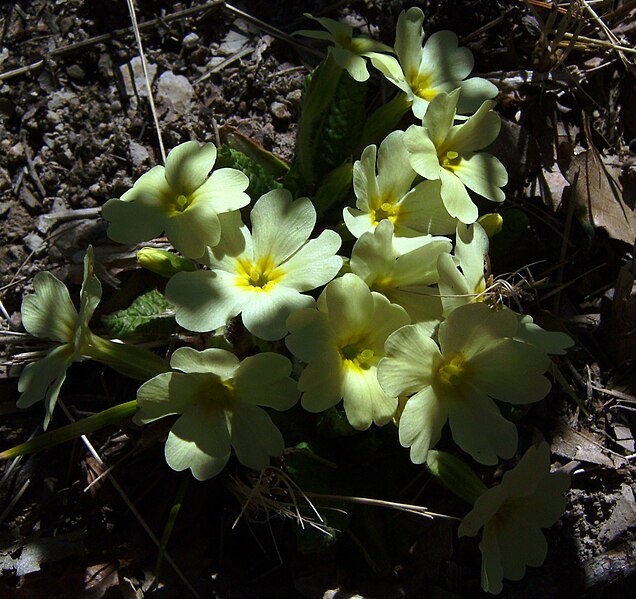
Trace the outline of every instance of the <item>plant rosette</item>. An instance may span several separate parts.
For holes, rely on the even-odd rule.
[[[475,111],[482,102],[497,95],[498,89],[494,84],[482,78],[476,77],[466,79],[475,66],[472,54],[468,48],[458,46],[457,36],[452,31],[439,31],[430,36],[422,47],[424,35],[422,24],[425,16],[420,8],[412,7],[400,14],[397,25],[395,48],[397,59],[392,56],[374,53],[370,55],[373,66],[380,70],[389,81],[407,95],[408,100],[412,103],[413,114],[420,119],[424,117],[431,102],[440,93],[449,92],[457,88],[462,89],[462,97],[457,109],[460,114],[469,114]]]
[[[293,202],[289,190],[277,189],[266,194],[257,201],[251,212],[252,233],[241,221],[238,213],[224,216],[220,243],[210,251],[204,260],[211,270],[177,273],[169,282],[166,289],[167,299],[176,307],[176,320],[182,326],[192,331],[202,332],[211,331],[225,325],[229,319],[240,314],[247,330],[261,339],[274,340],[282,338],[287,333],[286,318],[295,310],[314,306],[315,299],[302,293],[325,284],[336,276],[342,265],[342,258],[336,254],[341,245],[341,238],[335,231],[324,230],[318,238],[309,240],[316,221],[316,211],[309,198],[301,198]]]
[[[360,159],[355,162],[353,168],[353,185],[356,198],[356,208],[344,208],[343,219],[351,234],[357,238],[367,232],[372,232],[382,220],[389,220],[394,226],[395,235],[399,237],[410,237],[431,234],[443,234],[455,232],[456,220],[449,215],[445,208],[440,195],[440,183],[436,181],[424,181],[412,188],[417,173],[409,166],[409,156],[404,141],[404,131],[394,131],[385,138],[378,149],[374,144],[366,147]]]
[[[482,556],[481,575],[481,584],[484,591],[494,594],[502,592],[502,579],[519,580],[525,575],[526,566],[540,566],[547,556],[547,542],[541,530],[554,524],[560,517],[566,506],[565,494],[570,484],[569,475],[560,472],[550,473],[549,449],[546,442],[537,447],[530,447],[514,469],[505,473],[500,484],[486,491],[477,498],[472,509],[461,522],[458,531],[459,536],[474,536],[483,529],[479,548]]]
[[[423,236],[410,238],[394,238],[393,225],[389,220],[383,220],[372,233],[365,233],[358,239],[353,248],[350,263],[351,272],[363,279],[370,289],[383,294],[392,302],[405,308],[413,322],[432,321],[440,320],[442,315],[442,305],[437,288],[433,287],[439,280],[437,268],[438,256],[450,252],[452,245],[449,239],[442,237]]]
[[[494,102],[486,101],[479,108],[476,113],[462,124],[454,125],[457,104],[460,97],[460,89],[448,93],[440,93],[432,101],[422,121],[422,126],[411,125],[407,130],[404,138],[412,168],[419,174],[429,180],[440,180],[442,201],[449,214],[467,225],[478,219],[478,210],[466,188],[492,201],[499,202],[505,201],[505,194],[501,189],[508,181],[507,170],[497,158],[487,153],[477,151],[490,145],[498,136],[501,124],[500,116],[492,110]]]
[[[299,394],[296,382],[289,377],[292,367],[288,359],[280,355],[268,352],[249,357],[241,361],[232,353],[221,349],[208,349],[200,352],[190,348],[180,348],[173,353],[170,364],[175,371],[161,374],[143,384],[137,394],[140,409],[134,417],[135,423],[146,424],[170,415],[180,415],[168,434],[165,446],[165,455],[168,465],[176,471],[190,469],[197,480],[206,480],[220,473],[228,461],[233,448],[240,463],[255,470],[261,470],[269,464],[270,456],[280,456],[284,448],[283,437],[263,407],[272,408],[279,411],[287,410],[297,402]]]
[[[362,279],[350,272],[328,284],[318,301],[318,309],[303,309],[292,314],[286,323],[291,334],[285,340],[287,347],[295,357],[306,363],[299,380],[299,388],[303,392],[301,405],[310,412],[321,412],[335,405],[342,399],[348,421],[355,429],[364,430],[375,424],[381,426],[389,422],[397,409],[397,396],[385,393],[377,381],[377,363],[384,354],[384,344],[389,334],[409,322],[408,314],[402,307],[391,303],[386,297],[369,289]]]
[[[179,145],[169,152],[165,166],[158,165],[140,177],[131,188],[118,199],[109,199],[102,208],[102,217],[110,222],[107,233],[110,238],[121,243],[132,244],[152,239],[164,232],[176,250],[189,258],[196,259],[202,257],[208,247],[214,247],[219,241],[221,234],[219,215],[239,209],[249,204],[250,198],[245,192],[249,184],[249,177],[234,168],[222,168],[211,172],[217,157],[216,147],[211,142],[201,146],[194,140]]]
[[[370,38],[366,36],[359,36],[353,37],[353,28],[341,22],[328,18],[318,18],[305,12],[305,17],[314,20],[324,27],[327,31],[309,30],[302,30],[295,33],[303,36],[331,42],[335,45],[330,47],[328,51],[338,66],[346,70],[353,79],[360,82],[367,81],[370,75],[364,58],[371,52],[393,52],[393,48]]]
[[[511,311],[493,311],[485,304],[479,303],[458,307],[438,327],[438,344],[432,339],[433,325],[421,323],[403,327],[388,337],[385,348],[386,356],[378,363],[378,379],[387,395],[410,396],[399,419],[399,438],[402,445],[409,448],[413,463],[425,463],[428,451],[439,441],[444,424],[448,421],[454,441],[478,462],[487,465],[495,465],[500,457],[507,459],[515,455],[518,439],[515,425],[503,417],[493,399],[517,405],[536,402],[545,397],[552,385],[543,375],[550,363],[548,356],[539,348],[513,338],[518,328],[518,320]]]

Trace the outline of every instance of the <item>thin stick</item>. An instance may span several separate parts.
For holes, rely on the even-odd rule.
[[[162,159],[165,165],[166,159],[166,155],[160,127],[153,96],[144,53],[138,24],[135,11],[134,0],[127,0],[130,15],[140,58],[148,95],[148,97],[160,148]]]

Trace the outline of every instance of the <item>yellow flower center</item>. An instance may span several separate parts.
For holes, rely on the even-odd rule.
[[[430,102],[438,93],[436,89],[431,88],[432,81],[432,77],[430,73],[415,71],[415,70],[410,73],[407,81],[414,94],[419,97]]]
[[[437,379],[441,384],[451,386],[457,386],[463,382],[466,369],[464,356],[460,353],[444,359],[438,368],[437,373]]]
[[[371,219],[374,227],[378,225],[383,220],[387,219],[395,224],[399,217],[400,208],[396,204],[396,200],[392,197],[382,197],[377,204],[377,208],[372,209],[370,213]]]
[[[359,371],[367,370],[376,363],[374,350],[366,346],[368,343],[363,339],[344,344],[340,349],[340,353],[344,363],[344,367]]]
[[[186,196],[181,193],[176,199],[173,207],[176,212],[182,212],[186,210],[192,203],[192,198]]]
[[[271,290],[274,285],[279,282],[285,273],[282,269],[276,267],[275,263],[269,256],[265,256],[258,259],[256,263],[246,260],[242,260],[238,261],[236,270],[238,277],[238,285],[242,287],[246,287],[258,292]]]
[[[440,156],[439,157],[441,166],[447,170],[454,172],[459,167],[461,160],[459,153],[455,151],[450,150]]]
[[[234,387],[230,382],[222,380],[215,375],[211,375],[216,380],[208,382],[200,389],[197,400],[206,412],[210,415],[221,411],[232,413],[236,404],[235,392]]]

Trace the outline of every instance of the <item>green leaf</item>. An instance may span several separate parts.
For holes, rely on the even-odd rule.
[[[241,151],[232,148],[227,145],[223,145],[218,152],[216,166],[218,168],[234,168],[239,170],[249,177],[250,184],[247,190],[248,195],[253,199],[257,199],[269,191],[282,187],[282,184],[276,181],[272,175],[259,163]]]
[[[336,64],[332,57],[328,56],[314,71],[309,79],[303,96],[303,106],[296,141],[295,161],[285,180],[285,185],[295,190],[300,195],[312,195],[327,174],[344,162],[351,159],[357,147],[365,117],[364,110],[367,87],[366,82],[358,82]]]
[[[133,300],[129,308],[111,313],[101,318],[113,336],[123,338],[132,336],[136,334],[155,335],[167,334],[173,331],[175,327],[174,317],[171,306],[163,295],[158,290],[153,290]]]

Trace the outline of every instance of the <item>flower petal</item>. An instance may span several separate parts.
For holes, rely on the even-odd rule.
[[[471,199],[462,180],[454,173],[442,168],[439,171],[439,177],[441,181],[441,195],[444,206],[450,215],[460,220],[461,222],[469,224],[475,222],[479,216],[477,207]]]
[[[441,180],[426,180],[418,184],[412,191],[405,195],[401,203],[399,216],[396,225],[396,231],[400,231],[400,225],[403,223],[425,234],[440,235],[455,233],[457,219],[450,215],[444,205],[441,195]]]
[[[378,174],[377,179],[380,195],[385,202],[387,198],[400,199],[411,189],[412,183],[416,176],[416,172],[409,166],[409,154],[406,148],[404,140],[405,133],[401,131],[393,131],[381,142],[378,152]]]
[[[498,408],[493,401],[477,389],[472,387],[463,389],[461,397],[448,398],[449,423],[454,441],[478,462],[487,465],[497,465],[498,456],[507,459],[511,458],[517,449],[518,437],[515,425],[502,417]]]
[[[409,154],[409,161],[412,168],[419,174],[427,179],[434,180],[440,178],[440,165],[435,144],[425,128],[416,125],[412,125],[405,131],[404,141]]]
[[[229,319],[239,314],[243,308],[245,301],[245,295],[234,293],[236,277],[223,271],[200,271],[178,273],[171,278],[166,287],[166,299],[176,307],[176,320],[180,325],[189,330],[197,332],[208,332],[225,325]]]
[[[478,293],[485,288],[485,282],[484,269],[489,247],[489,241],[488,236],[482,226],[478,222],[469,227],[458,222],[456,234],[456,244],[455,255],[459,260],[461,266],[462,272],[465,277],[472,292]]]
[[[449,132],[440,151],[453,150],[459,153],[468,152],[472,152],[484,148],[491,144],[499,134],[501,126],[501,119],[499,115],[491,109],[495,103],[491,101],[487,101],[482,103],[477,112],[462,124],[451,127]]]
[[[298,386],[303,393],[301,400],[302,407],[309,412],[315,413],[323,411],[339,403],[342,397],[344,376],[342,359],[336,348],[331,348],[322,355],[309,363],[304,369],[300,377]]]
[[[176,350],[172,355],[170,362],[171,367],[186,373],[212,373],[218,376],[221,380],[226,381],[231,380],[239,367],[239,359],[232,353],[222,349],[212,348],[201,351],[188,347],[183,347]]]
[[[342,390],[345,412],[350,425],[357,430],[367,430],[373,422],[378,426],[382,426],[390,421],[397,408],[397,397],[391,397],[384,392],[378,382],[376,366],[367,369],[353,368],[344,368]]]
[[[368,330],[375,312],[374,299],[369,289],[362,279],[351,273],[347,273],[342,277],[330,282],[325,291],[327,309],[332,329],[343,336],[347,336],[349,332],[356,334]]]
[[[336,254],[342,242],[341,238],[335,231],[324,230],[318,238],[310,240],[293,256],[280,266],[285,271],[284,280],[285,286],[302,291],[307,291],[326,284],[334,278],[342,267],[343,259]]]
[[[251,211],[252,235],[255,257],[268,257],[275,265],[280,265],[300,248],[309,238],[316,222],[316,212],[309,198],[301,198],[292,203],[291,193],[285,189],[276,189],[265,194],[258,200]]]
[[[367,213],[371,210],[373,201],[380,196],[379,187],[376,174],[376,159],[377,149],[375,145],[369,145],[363,151],[360,160],[356,160],[353,166],[353,182],[354,192],[357,199],[356,204],[357,208]]]
[[[115,199],[109,199],[102,208],[102,217],[109,222],[107,234],[113,241],[125,244],[133,244],[152,239],[160,235],[164,229],[166,217],[160,206],[147,206],[135,201],[134,202]]]
[[[441,148],[453,124],[460,92],[457,88],[449,93],[440,93],[432,99],[423,119],[422,124],[436,148]]]
[[[210,383],[210,377],[201,373],[186,375],[182,373],[169,372],[160,374],[146,382],[138,389],[137,398],[139,405],[139,410],[135,415],[133,419],[136,424],[147,424],[161,418],[171,415],[184,413],[201,392]]]
[[[177,420],[168,436],[165,447],[165,455],[168,465],[177,472],[190,468],[193,475],[197,480],[206,480],[220,473],[226,465],[230,455],[230,438],[224,410],[208,410],[203,402],[196,402]]]
[[[408,84],[405,79],[405,75],[399,62],[395,57],[389,55],[371,52],[366,55],[371,59],[373,66],[377,69],[393,84],[403,91],[412,93]]]
[[[470,49],[463,47],[458,47],[458,39],[455,33],[445,30],[433,33],[426,41],[422,53],[419,71],[430,75],[433,85],[450,81],[457,87],[460,81],[466,78],[474,68],[474,59]]]
[[[214,171],[206,181],[192,193],[191,197],[192,203],[210,203],[218,214],[229,212],[240,209],[250,203],[250,197],[245,191],[249,185],[249,180],[247,176],[239,170],[231,168],[223,168]]]
[[[287,321],[287,325],[290,335],[285,339],[285,343],[290,352],[299,359],[307,363],[319,358],[324,354],[334,350],[336,346],[336,340],[327,315],[314,309],[302,309],[291,314]]]
[[[300,394],[296,381],[290,378],[292,367],[291,362],[283,356],[270,352],[265,352],[247,358],[242,362],[233,382],[237,396],[240,401],[255,405],[270,407],[280,411],[290,409],[297,401]]]
[[[261,339],[272,341],[283,338],[287,331],[287,319],[295,311],[309,308],[314,305],[314,299],[310,296],[302,294],[296,290],[281,285],[277,285],[270,290],[266,291],[254,291],[245,293],[244,302],[242,309],[242,320],[247,330]]]
[[[370,76],[367,67],[366,60],[360,56],[347,49],[336,47],[331,47],[330,52],[338,66],[346,70],[353,79],[359,82],[363,82],[368,80]]]
[[[280,456],[284,449],[284,442],[283,437],[278,428],[273,423],[270,417],[263,409],[253,405],[238,403],[232,414],[231,437],[231,443],[236,453],[238,459],[243,465],[256,470],[261,470],[269,465],[270,456]]]
[[[21,309],[24,328],[32,335],[42,338],[46,338],[63,343],[69,343],[73,341],[76,325],[77,327],[78,314],[70,298],[69,292],[65,285],[49,272],[39,272],[33,279],[34,294],[26,295],[23,300]]]
[[[488,395],[496,399],[514,404],[526,404],[541,400],[550,391],[551,383],[542,374],[548,368],[550,361],[546,354],[533,346],[510,339],[501,339],[500,341],[489,346],[468,361],[472,372],[471,382]]]
[[[505,201],[505,194],[500,188],[508,183],[507,171],[501,162],[495,157],[486,153],[462,154],[460,163],[454,170],[455,175],[471,190],[492,201],[501,202]],[[466,221],[458,216],[462,222],[473,222],[477,219]],[[442,193],[444,198],[444,189]]]
[[[121,201],[134,202],[145,207],[158,209],[167,207],[173,200],[175,196],[174,190],[172,190],[165,177],[165,168],[161,165],[157,165],[142,175],[134,184],[132,188],[127,191],[119,198]]]
[[[385,356],[378,364],[378,378],[382,387],[389,395],[396,396],[406,395],[418,392],[431,384],[433,374],[441,360],[441,354],[437,345],[431,338],[432,331],[430,325],[418,324],[403,326],[388,337],[385,344]]]
[[[499,594],[503,588],[503,580],[502,553],[498,543],[498,539],[493,527],[487,525],[484,530],[482,538],[479,547],[482,556],[481,575],[481,586],[484,591],[494,594]]]
[[[496,97],[499,92],[498,86],[487,80],[479,77],[473,77],[466,80],[458,82],[461,92],[457,108],[459,114],[470,114],[476,111],[483,102],[491,98]]]
[[[73,361],[73,345],[65,344],[52,349],[43,359],[27,365],[22,372],[18,384],[18,390],[22,393],[16,404],[20,408],[26,408],[41,400],[45,399],[45,417],[43,427],[45,431],[50,421],[61,387],[65,381],[67,369]]]
[[[188,141],[177,146],[170,151],[166,160],[165,175],[166,180],[177,196],[182,194],[188,196],[203,184],[213,167],[216,160],[217,152],[215,145],[211,143],[206,143],[201,146],[195,141]]]
[[[205,253],[207,247],[212,247],[219,243],[221,231],[217,213],[213,205],[209,203],[194,203],[182,212],[176,213],[167,219],[165,223],[165,232],[175,249],[187,257],[194,259],[201,258]]]
[[[359,210],[352,208],[345,208],[343,211],[343,219],[346,226],[349,231],[354,237],[358,238],[366,232],[372,232],[374,229],[374,221],[372,213]]]
[[[395,50],[404,73],[409,74],[413,72],[417,73],[419,69],[422,53],[422,42],[424,34],[422,27],[424,16],[422,10],[416,7],[412,7],[400,13],[396,27],[396,33]]]
[[[399,437],[402,447],[411,447],[410,454],[411,461],[416,464],[425,463],[428,452],[440,439],[442,430],[448,416],[446,408],[431,386],[427,386],[409,399],[400,417],[399,426]]]

